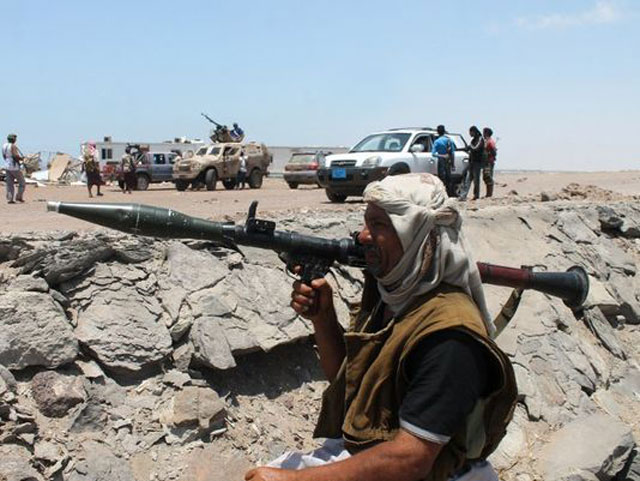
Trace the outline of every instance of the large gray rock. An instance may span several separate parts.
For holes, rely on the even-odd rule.
[[[168,283],[173,286],[177,285],[189,292],[191,292],[214,286],[227,275],[228,272],[226,264],[205,251],[197,251],[190,248],[180,242],[172,242],[169,246],[167,253]]]
[[[79,462],[75,466],[74,471],[68,476],[68,481],[134,481],[134,477],[130,467],[126,461],[115,456],[111,450],[103,444],[92,441],[88,441],[83,444],[84,452],[84,460]]]
[[[599,480],[610,479],[622,470],[635,443],[630,428],[614,417],[601,413],[597,413],[576,420],[566,425],[552,435],[549,441],[542,450],[538,463],[544,481],[560,481]]]
[[[608,319],[614,319],[621,312],[620,303],[607,289],[604,283],[601,282],[593,277],[589,277],[589,291],[583,307],[587,309],[597,306]]]
[[[598,206],[597,209],[598,215],[598,219],[600,223],[601,229],[604,231],[619,231],[622,226],[624,222],[624,218],[618,214],[615,210],[608,206]]]
[[[58,304],[47,294],[35,292],[20,292],[10,291],[0,297],[0,363],[10,369],[21,369],[31,366],[43,366],[49,368],[55,368],[66,363],[72,362],[78,354],[78,345],[68,320]]]
[[[41,292],[45,293],[49,291],[49,287],[46,281],[42,278],[36,277],[29,275],[19,275],[11,283],[9,287],[10,289],[18,291],[28,291]]]
[[[115,294],[108,292],[101,292],[95,300],[83,311],[79,313],[76,335],[79,341],[105,366],[112,369],[135,372],[157,363],[170,354],[172,344],[170,335],[166,327],[158,321],[161,309],[155,298],[145,298],[134,291]]]
[[[193,358],[198,362],[208,367],[219,369],[228,369],[236,366],[236,363],[225,335],[224,330],[218,318],[210,317],[200,317],[195,322],[191,329],[189,337],[194,349]]]
[[[121,262],[134,264],[143,262],[152,258],[159,253],[157,248],[152,239],[135,236],[124,236],[113,243],[116,259]]]
[[[573,210],[568,210],[560,212],[557,223],[559,229],[570,238],[574,242],[590,244],[597,241],[598,237],[585,223],[583,219]]]
[[[30,250],[32,247],[23,239],[17,236],[8,237],[0,238],[0,262],[4,262],[8,260],[14,260],[18,258],[23,251]]]
[[[50,417],[64,417],[72,407],[83,402],[86,398],[86,393],[83,384],[82,378],[78,377],[60,374],[54,371],[46,371],[38,373],[34,376],[31,382],[32,392],[38,408],[43,415]]]
[[[114,255],[114,248],[103,240],[95,239],[85,240],[75,240],[61,245],[57,245],[39,249],[19,257],[13,265],[20,268],[23,274],[40,273],[51,287],[74,278],[84,272],[98,262],[105,261]]]
[[[612,354],[621,359],[626,359],[626,354],[620,343],[615,331],[606,319],[604,315],[598,307],[595,307],[584,311],[584,319],[590,329],[602,343]]]
[[[600,239],[593,246],[599,256],[603,259],[607,266],[616,271],[629,275],[635,275],[637,268],[634,258],[628,253],[609,240],[604,240]]]
[[[640,291],[640,282],[637,278],[637,275],[632,277],[616,272],[612,272],[609,279],[609,283],[615,296],[619,303],[619,310],[625,318],[626,322],[630,324],[640,324]]]
[[[21,446],[10,444],[5,445],[0,445],[0,480],[5,481],[42,481],[43,479],[39,473],[34,469],[30,463],[31,453],[25,448]]]
[[[209,433],[214,429],[224,424],[225,404],[212,389],[201,387],[189,386],[184,388],[171,398],[164,408],[160,410],[158,418],[167,433],[166,441],[170,444],[178,442],[183,443],[197,438]]]

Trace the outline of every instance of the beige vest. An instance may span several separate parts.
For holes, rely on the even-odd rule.
[[[347,449],[352,453],[394,438],[399,428],[399,409],[408,387],[404,371],[404,361],[415,346],[430,334],[445,329],[459,329],[484,346],[490,354],[495,366],[489,379],[494,389],[487,398],[480,399],[466,421],[464,429],[454,434],[449,442],[443,447],[426,480],[445,481],[468,460],[486,458],[497,446],[504,435],[516,404],[517,390],[512,367],[506,355],[488,338],[480,313],[470,297],[457,288],[444,285],[418,298],[400,318],[394,318],[378,332],[369,332],[372,322],[371,310],[363,308],[354,318],[350,330],[345,335],[346,357],[337,376],[324,393],[320,416],[314,433],[314,437],[343,438]]]

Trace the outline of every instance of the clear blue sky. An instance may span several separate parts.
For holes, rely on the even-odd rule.
[[[24,152],[61,150],[78,155],[80,141],[111,135],[114,140],[160,141],[182,135],[206,138],[209,126],[199,115],[202,110],[223,123],[240,122],[251,139],[274,145],[352,145],[368,132],[396,126],[445,124],[449,130],[467,132],[470,125],[492,126],[498,138],[500,168],[579,170],[640,169],[640,149],[636,138],[640,122],[640,2],[636,0],[507,0],[480,2],[470,1],[292,1],[109,1],[27,1],[2,3],[2,56],[0,133],[17,132],[19,144]]]

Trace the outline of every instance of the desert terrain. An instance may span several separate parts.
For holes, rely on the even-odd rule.
[[[274,252],[244,247],[243,255],[208,242],[161,240],[126,235],[46,211],[45,201],[89,202],[85,187],[28,187],[25,204],[0,206],[0,479],[78,481],[242,480],[247,468],[265,463],[290,449],[308,450],[318,445],[312,433],[325,383],[313,347],[312,326],[289,308],[291,278]],[[515,317],[496,341],[512,360],[519,388],[519,402],[505,438],[490,459],[504,481],[547,481],[640,480],[640,459],[638,455],[640,396],[640,171],[588,173],[498,173],[495,198],[460,203],[465,235],[478,261],[562,272],[574,265],[584,266],[590,277],[590,293],[582,309],[571,310],[558,298],[527,290]],[[126,196],[107,185],[104,196],[90,202],[135,202],[172,208],[197,217],[241,221],[251,201],[259,200],[262,217],[278,221],[278,228],[331,238],[344,237],[361,225],[364,206],[359,197],[342,204],[330,204],[321,189],[307,187],[289,190],[281,179],[267,179],[261,190],[180,192],[162,185]],[[345,325],[362,289],[360,270],[336,265],[329,274],[340,319]],[[490,313],[496,315],[510,294],[508,288],[485,286]]]

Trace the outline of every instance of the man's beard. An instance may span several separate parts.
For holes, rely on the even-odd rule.
[[[374,245],[367,245],[363,247],[365,251],[366,269],[367,271],[376,278],[379,278],[383,276],[383,268],[381,264],[381,257],[379,249]],[[369,259],[372,257],[376,258],[372,263]],[[367,255],[369,253],[373,254],[371,256]]]

